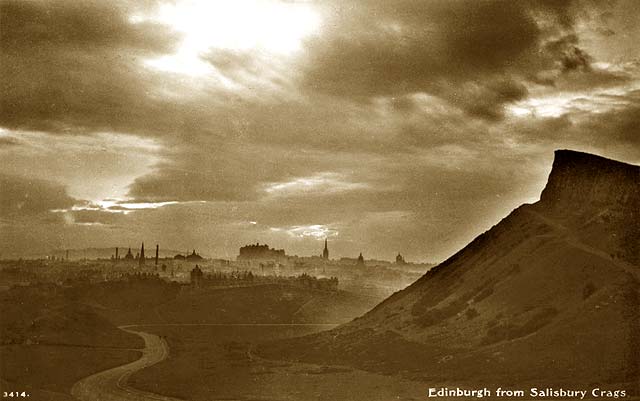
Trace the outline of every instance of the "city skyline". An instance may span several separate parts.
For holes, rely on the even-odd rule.
[[[635,164],[640,163],[640,68],[636,3],[629,1],[596,4],[591,2],[427,2],[410,0],[397,2],[152,1],[82,2],[58,1],[2,2],[0,32],[3,72],[0,76],[0,255],[7,257],[116,244],[165,243],[176,249],[198,249],[209,256],[236,257],[238,246],[258,241],[300,255],[320,255],[325,238],[329,239],[332,258],[357,257],[391,260],[400,251],[409,261],[442,261],[521,204],[537,201],[549,173],[554,149],[576,149]]]
[[[322,252],[301,255],[288,253],[285,248],[277,249],[268,244],[259,242],[248,244],[239,245],[235,256],[230,257],[217,255],[201,254],[194,248],[190,248],[181,251],[169,246],[163,249],[159,244],[155,244],[155,254],[150,256],[144,256],[147,261],[159,260],[174,259],[184,259],[189,256],[194,256],[200,259],[219,260],[243,260],[243,250],[250,248],[257,249],[261,248],[268,253],[278,254],[284,258],[303,258],[320,259],[328,261],[351,260],[358,260],[356,253],[363,254],[357,251],[350,255],[341,255],[337,257],[330,257],[328,238],[324,238]],[[49,259],[61,261],[78,260],[106,259],[108,252],[112,251],[110,256],[111,260],[138,262],[140,255],[144,255],[144,240],[139,247],[123,246],[112,246],[78,249],[57,249],[47,253],[37,253],[22,255],[23,259]],[[394,259],[397,264],[413,263],[413,261],[407,262],[401,252],[399,251],[392,255],[388,255],[383,259],[378,259],[365,257],[366,260],[378,261],[392,263]],[[416,263],[423,263],[432,264],[439,261],[421,261]],[[87,251],[93,253],[92,257],[85,256]],[[0,254],[0,260],[11,260],[11,258],[4,258]],[[96,252],[103,254],[96,257]],[[134,256],[132,249],[136,251]],[[126,249],[126,255],[122,254]]]

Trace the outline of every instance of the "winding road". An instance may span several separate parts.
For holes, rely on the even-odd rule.
[[[81,401],[146,401],[150,400],[163,401],[181,401],[178,399],[138,390],[128,386],[127,381],[130,375],[137,371],[160,362],[168,357],[168,347],[167,342],[155,335],[144,332],[131,330],[124,327],[119,327],[123,330],[137,335],[143,338],[145,345],[142,357],[136,361],[91,375],[75,383],[71,390],[72,396]]]
[[[233,324],[201,323],[188,324],[182,323],[164,323],[160,324],[128,325],[119,327],[120,329],[139,336],[143,338],[146,347],[140,351],[144,354],[136,361],[97,373],[80,380],[74,384],[71,390],[71,395],[80,401],[184,401],[179,399],[139,390],[126,385],[128,378],[135,372],[158,363],[166,359],[169,353],[169,347],[165,340],[156,335],[131,329],[134,327],[139,328],[153,326],[236,326],[263,327],[296,326],[319,326],[329,328],[339,325],[334,323],[329,324],[289,323],[271,323],[261,324],[251,323],[245,324],[241,323]]]

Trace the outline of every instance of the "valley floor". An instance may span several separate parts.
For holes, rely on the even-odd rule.
[[[259,342],[303,335],[327,329],[327,325],[172,325],[168,326],[151,326],[138,328],[166,338],[170,351],[169,356],[165,361],[135,373],[129,378],[129,385],[137,389],[173,397],[197,401],[226,400],[280,400],[303,401],[328,400],[378,401],[399,400],[421,400],[425,398],[428,384],[405,380],[397,376],[387,376],[350,368],[306,363],[284,362],[260,359],[251,350]]]

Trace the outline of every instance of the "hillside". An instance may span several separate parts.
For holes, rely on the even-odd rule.
[[[583,153],[557,150],[551,174],[539,202],[521,206],[488,231],[404,290],[393,295],[362,317],[329,332],[265,345],[258,352],[269,358],[344,365],[436,383],[459,385],[573,385],[625,385],[638,392],[640,341],[639,253],[640,167]]]
[[[36,284],[31,286],[15,287],[0,294],[0,336],[1,344],[36,344],[123,348],[139,348],[143,346],[141,340],[136,336],[122,331],[86,304],[80,303],[65,293],[58,286],[46,284]]]

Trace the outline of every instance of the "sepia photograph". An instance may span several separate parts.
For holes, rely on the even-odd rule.
[[[0,0],[0,401],[422,401],[625,401],[640,400],[640,0]]]

